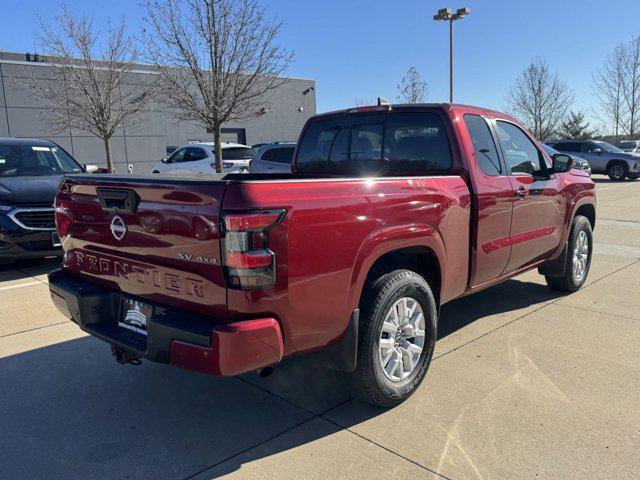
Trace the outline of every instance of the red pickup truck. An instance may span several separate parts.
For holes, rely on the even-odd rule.
[[[144,358],[214,375],[232,375],[269,368],[288,356],[317,350],[329,366],[344,371],[356,395],[377,405],[392,406],[407,398],[423,380],[433,355],[440,305],[537,267],[553,289],[575,292],[584,282],[590,267],[596,213],[594,184],[585,172],[571,168],[571,157],[560,153],[551,158],[516,120],[498,112],[461,105],[443,104],[363,107],[315,116],[307,122],[299,139],[291,174],[169,176],[157,175],[72,175],[61,183],[56,201],[57,226],[64,250],[63,268],[49,275],[50,293],[59,310],[85,331],[109,343],[119,363],[138,362]]]

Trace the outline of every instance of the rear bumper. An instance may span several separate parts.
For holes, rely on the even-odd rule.
[[[145,301],[152,304],[154,314],[147,324],[147,336],[118,327],[117,323],[120,313],[121,300],[128,295],[107,289],[92,282],[71,275],[63,268],[49,274],[49,283],[52,300],[61,313],[76,323],[84,331],[138,357],[161,363],[168,363],[182,368],[214,375],[232,376],[278,363],[282,359],[283,351],[282,333],[278,322],[272,318],[257,319],[225,324],[210,317]]]

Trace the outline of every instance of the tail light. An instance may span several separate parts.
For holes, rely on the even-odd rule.
[[[269,230],[278,225],[284,217],[285,210],[265,210],[239,213],[229,212],[223,214],[223,262],[230,288],[247,289],[265,288],[275,284],[275,253],[269,250]]]
[[[55,222],[57,231],[60,238],[62,238],[68,235],[71,226],[73,222],[73,218],[71,212],[67,211],[69,210],[63,206],[58,204],[55,208]]]

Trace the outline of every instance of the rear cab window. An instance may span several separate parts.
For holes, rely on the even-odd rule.
[[[296,160],[297,171],[306,172],[366,172],[373,173],[447,171],[453,167],[453,160],[449,137],[442,118],[435,112],[392,112],[343,115],[314,121],[307,126],[302,137]]]

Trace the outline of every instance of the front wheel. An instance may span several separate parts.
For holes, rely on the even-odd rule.
[[[356,396],[372,404],[383,407],[392,407],[407,399],[417,388],[425,377],[432,358],[436,338],[437,318],[437,311],[435,299],[428,283],[417,273],[407,270],[396,270],[377,279],[366,293],[362,301],[358,340],[357,365],[355,370],[347,374],[348,384]]]
[[[593,236],[590,222],[586,217],[578,215],[574,218],[567,247],[568,251],[566,257],[565,271],[562,277],[544,276],[549,286],[556,290],[570,292],[575,292],[583,285],[586,280],[589,270],[592,256],[593,246]]]

